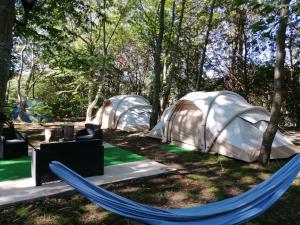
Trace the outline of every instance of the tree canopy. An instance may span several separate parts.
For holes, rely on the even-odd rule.
[[[25,10],[20,1],[15,1],[16,21],[14,26],[12,60],[6,98],[9,105],[17,103],[18,76],[22,73],[19,83],[21,97],[43,99],[52,109],[53,113],[57,118],[72,117],[85,117],[88,106],[92,104],[91,115],[96,111],[104,100],[114,95],[135,93],[147,97],[155,108],[154,122],[166,107],[190,91],[206,91],[226,89],[239,93],[250,102],[270,109],[273,92],[273,73],[275,65],[277,32],[280,20],[279,13],[281,6],[281,1],[231,0],[208,0],[204,1],[184,0],[165,0],[155,1],[127,0],[123,1],[107,0],[41,1],[37,0],[31,10]],[[282,111],[285,116],[280,123],[300,127],[300,90],[299,86],[300,56],[299,50],[300,12],[299,3],[295,0],[289,2],[289,12],[287,22],[285,46],[286,55],[284,67],[285,72],[283,88],[284,97],[288,100],[283,103]],[[20,52],[24,49],[22,60]]]

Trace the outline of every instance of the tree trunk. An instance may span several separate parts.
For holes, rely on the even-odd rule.
[[[36,65],[34,55],[33,45],[31,42],[31,48],[30,46],[31,51],[30,66],[30,70],[29,75],[26,81],[25,90],[25,94],[27,100],[28,98],[30,93],[30,89],[34,86],[30,84],[33,82],[34,82],[33,79],[35,72]]]
[[[243,65],[244,65],[243,72],[243,78],[244,94],[245,92],[244,96],[246,99],[247,100],[248,100],[249,90],[249,82],[247,68],[247,63],[248,49],[247,36],[245,30],[243,31],[244,35],[243,33],[244,39],[244,52],[245,50],[244,54]]]
[[[299,131],[300,129],[300,110],[297,115],[296,122],[296,130]]]
[[[9,81],[7,82],[6,95],[6,100],[4,101],[8,102],[10,93],[10,88],[11,82]]]
[[[269,162],[272,146],[273,141],[277,131],[280,118],[281,114],[281,108],[283,101],[283,83],[284,73],[285,51],[285,47],[286,31],[287,23],[288,19],[289,5],[290,0],[282,0],[281,3],[280,18],[279,25],[277,33],[277,48],[276,63],[274,73],[274,92],[272,104],[270,121],[268,125],[266,130],[263,135],[263,139],[260,151],[260,155],[258,160],[265,165]]]
[[[94,100],[90,103],[87,109],[86,113],[86,117],[85,122],[88,123],[92,122],[93,118],[92,113],[93,109],[96,105],[99,99],[101,92],[101,86],[99,85],[97,93]]]
[[[159,99],[160,95],[161,79],[162,67],[161,56],[163,39],[164,31],[164,16],[165,0],[161,0],[160,2],[159,23],[159,33],[157,37],[156,38],[156,42],[154,56],[154,75],[155,75],[154,79],[154,83],[152,103],[152,111],[150,119],[150,127],[152,128],[156,124],[160,110],[160,103]]]
[[[181,9],[179,20],[175,45],[172,50],[171,53],[171,64],[169,70],[168,76],[166,78],[166,88],[163,94],[163,98],[162,109],[164,110],[167,106],[169,102],[169,98],[171,90],[171,87],[173,83],[174,77],[176,74],[178,66],[179,46],[179,42],[181,35],[182,27],[182,23],[184,15],[186,0],[182,0]]]
[[[247,11],[244,9],[236,9],[236,15],[233,19],[234,28],[232,46],[232,52],[231,67],[229,80],[226,84],[228,89],[238,93],[247,99],[248,95],[248,89],[247,64],[247,56],[248,52],[247,45],[247,39],[245,31],[245,27],[247,16],[246,18]]]
[[[88,96],[88,104],[91,104],[93,100],[92,97],[93,99],[93,83],[91,79],[91,77],[88,82],[88,91],[87,96],[88,94],[87,98]]]
[[[102,73],[103,79],[105,75],[106,65],[107,49],[108,46],[106,44],[106,18],[107,20],[106,15],[106,0],[104,0],[103,3],[103,13],[104,11],[103,19],[102,23],[103,23],[102,29],[103,39],[102,38],[103,46],[103,58]]]
[[[11,51],[13,42],[12,41],[12,33],[15,17],[15,0],[1,0],[0,3],[0,112],[4,112],[5,101],[5,97],[8,79],[11,60]],[[2,133],[3,124],[0,123],[0,136]]]
[[[235,32],[234,37],[232,43],[232,51],[231,62],[230,75],[228,81],[225,83],[228,89],[230,90],[234,90],[235,88],[235,77],[237,76],[236,74],[237,62],[236,58],[237,54],[237,41],[238,43],[236,36],[237,31],[235,29],[234,34]]]
[[[201,56],[201,60],[199,66],[199,73],[197,77],[196,88],[197,91],[199,91],[201,87],[202,83],[203,73],[204,65],[206,56],[206,52],[209,39],[210,32],[212,27],[212,21],[215,4],[215,0],[213,0],[211,3],[209,15],[209,19],[208,21],[206,33],[204,43],[204,47],[203,45]]]
[[[25,43],[25,44],[21,50],[20,55],[20,69],[17,81],[17,92],[19,107],[19,111],[17,119],[19,121],[23,121],[23,118],[26,111],[25,107],[26,103],[26,98],[22,95],[21,86],[23,74],[24,64],[24,52],[27,46],[27,43]]]
[[[291,100],[290,104],[293,104],[293,109],[295,113],[296,117],[295,119],[296,121],[296,130],[300,130],[300,103],[299,94],[300,94],[299,90],[300,86],[300,82],[299,77],[300,79],[300,74],[295,73],[294,63],[293,58],[293,48],[292,50],[294,36],[293,31],[290,31],[289,46],[288,45],[290,64],[290,80],[289,85],[292,93],[291,94]]]
[[[248,86],[247,82],[248,82],[246,71],[247,59],[247,50],[243,48],[246,47],[246,35],[245,31],[246,17],[246,10],[239,10],[238,27],[238,37],[237,35],[238,43],[238,48],[237,65],[237,69],[236,76],[237,74],[238,85],[237,89],[242,96],[246,99],[248,99],[248,90],[247,92],[248,87],[246,86]]]

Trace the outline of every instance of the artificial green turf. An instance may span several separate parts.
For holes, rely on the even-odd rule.
[[[131,162],[144,160],[145,159],[144,157],[122,149],[117,147],[112,147],[108,148],[105,148],[104,153],[104,166],[113,165],[125,163]]]
[[[23,158],[19,158],[10,160],[0,160],[0,182],[3,181],[11,180],[30,177],[31,175],[31,157],[21,157]],[[104,148],[104,164],[105,166],[114,165],[131,162],[144,160],[145,158],[141,156],[122,149],[117,147],[112,147],[108,148]]]
[[[32,176],[31,175],[31,157],[30,157],[27,156],[19,158],[10,160],[0,160],[0,181],[12,180],[17,179],[28,177]]]
[[[160,147],[169,151],[173,153],[182,153],[187,152],[187,149],[173,145],[169,144],[161,144]]]

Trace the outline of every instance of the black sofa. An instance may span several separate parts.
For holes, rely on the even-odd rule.
[[[85,177],[89,176],[104,175],[104,149],[102,144],[102,140],[98,139],[94,139],[96,140],[76,141],[63,142],[45,143],[40,145],[40,149],[34,150],[32,156],[32,176],[35,181],[37,187],[47,182],[58,180],[58,178],[53,174],[49,168],[49,163],[52,161],[58,161],[64,164],[68,167],[75,171],[79,174]]]
[[[16,132],[13,127],[3,128],[2,136],[0,138],[0,159],[10,159],[23,156],[28,156],[28,139],[26,135],[27,134]]]

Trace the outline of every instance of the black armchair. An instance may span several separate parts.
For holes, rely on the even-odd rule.
[[[17,132],[14,129],[10,128],[4,128],[2,134],[0,138],[0,159],[9,159],[18,157],[23,156],[27,156],[28,154],[28,140],[26,134]]]
[[[87,123],[86,125],[85,123],[85,129],[80,130],[76,133],[75,138],[76,141],[82,141],[89,140],[98,139],[102,140],[102,130],[100,129],[100,125],[92,124]]]

